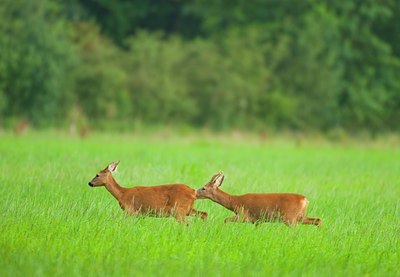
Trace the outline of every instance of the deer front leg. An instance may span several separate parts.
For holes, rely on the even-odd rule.
[[[205,220],[207,218],[208,214],[207,212],[199,211],[198,211],[194,209],[192,209],[188,215],[190,216],[194,216],[198,217],[200,216],[202,220]]]
[[[313,218],[305,217],[303,221],[302,220],[302,224],[308,224],[315,225],[319,227],[322,225],[322,220],[319,218]]]
[[[239,217],[240,216],[236,215],[235,216],[227,218],[224,220],[224,223],[231,222],[237,222],[239,221]]]
[[[128,205],[128,207],[121,205],[122,210],[123,210],[125,215],[130,216],[138,216],[140,214],[140,210],[135,209],[134,207],[129,207]]]
[[[242,213],[240,214],[236,214],[235,216],[227,218],[224,221],[224,223],[230,222],[234,222],[243,223],[252,222],[252,221],[248,215],[247,213]]]
[[[187,223],[186,217],[187,213],[188,212],[183,209],[176,209],[174,213],[174,216],[179,223],[183,224],[187,224]]]

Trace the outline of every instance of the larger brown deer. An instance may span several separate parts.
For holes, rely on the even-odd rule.
[[[131,215],[145,215],[165,217],[173,216],[181,223],[186,223],[186,216],[199,216],[204,220],[207,216],[207,212],[196,211],[193,207],[197,191],[184,184],[174,184],[154,186],[138,186],[131,188],[125,188],[120,186],[113,177],[112,174],[117,169],[119,162],[113,162],[100,172],[87,184],[92,187],[105,186],[108,191],[117,199],[122,209],[126,211]]]
[[[280,220],[289,226],[299,223],[306,224],[321,225],[321,219],[317,218],[311,218],[306,216],[306,209],[309,202],[303,195],[288,193],[259,194],[251,193],[237,196],[231,195],[219,189],[224,179],[223,173],[219,172],[213,176],[209,182],[202,188],[197,190],[197,199],[202,199],[207,198],[217,203],[234,212],[235,216],[225,219],[225,222],[249,222],[256,223],[264,221],[273,221]]]

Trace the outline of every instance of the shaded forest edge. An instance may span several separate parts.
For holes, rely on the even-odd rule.
[[[0,5],[0,127],[11,128],[27,125],[37,128],[56,127],[129,130],[149,126],[187,126],[223,130],[269,131],[316,132],[335,134],[358,132],[397,132],[400,128],[400,22],[396,17],[400,12],[400,1],[349,1],[342,3],[309,0],[298,2],[264,0],[252,3],[224,1],[152,1],[151,5],[146,1],[94,1],[4,0]]]

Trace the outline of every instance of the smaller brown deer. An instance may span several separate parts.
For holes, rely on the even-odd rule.
[[[103,186],[118,200],[120,207],[131,215],[144,215],[164,217],[174,216],[180,223],[186,223],[186,216],[199,216],[204,220],[207,216],[207,212],[196,211],[193,207],[197,191],[184,184],[174,184],[154,186],[138,186],[131,188],[125,188],[120,186],[115,180],[111,174],[117,170],[119,162],[113,162],[100,172],[87,184],[92,187]]]
[[[197,199],[202,199],[207,198],[217,203],[234,212],[237,215],[225,219],[225,222],[248,222],[257,223],[265,221],[273,221],[280,220],[289,226],[295,225],[298,223],[306,224],[321,225],[321,219],[317,218],[310,218],[306,216],[306,211],[309,201],[303,196],[298,194],[286,193],[257,194],[251,193],[237,196],[231,195],[219,189],[224,179],[223,173],[219,172],[213,176],[209,182],[202,188],[197,190]]]

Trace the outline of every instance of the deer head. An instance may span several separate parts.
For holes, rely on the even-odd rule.
[[[220,186],[221,186],[224,179],[224,176],[222,171],[220,171],[212,176],[211,180],[203,187],[197,190],[196,193],[196,197],[199,199],[209,198],[213,198],[213,196],[217,191]]]
[[[112,178],[112,173],[116,171],[119,164],[119,160],[118,162],[112,162],[104,169],[97,173],[95,177],[87,184],[92,187],[103,186],[110,182],[110,181],[113,177]]]

